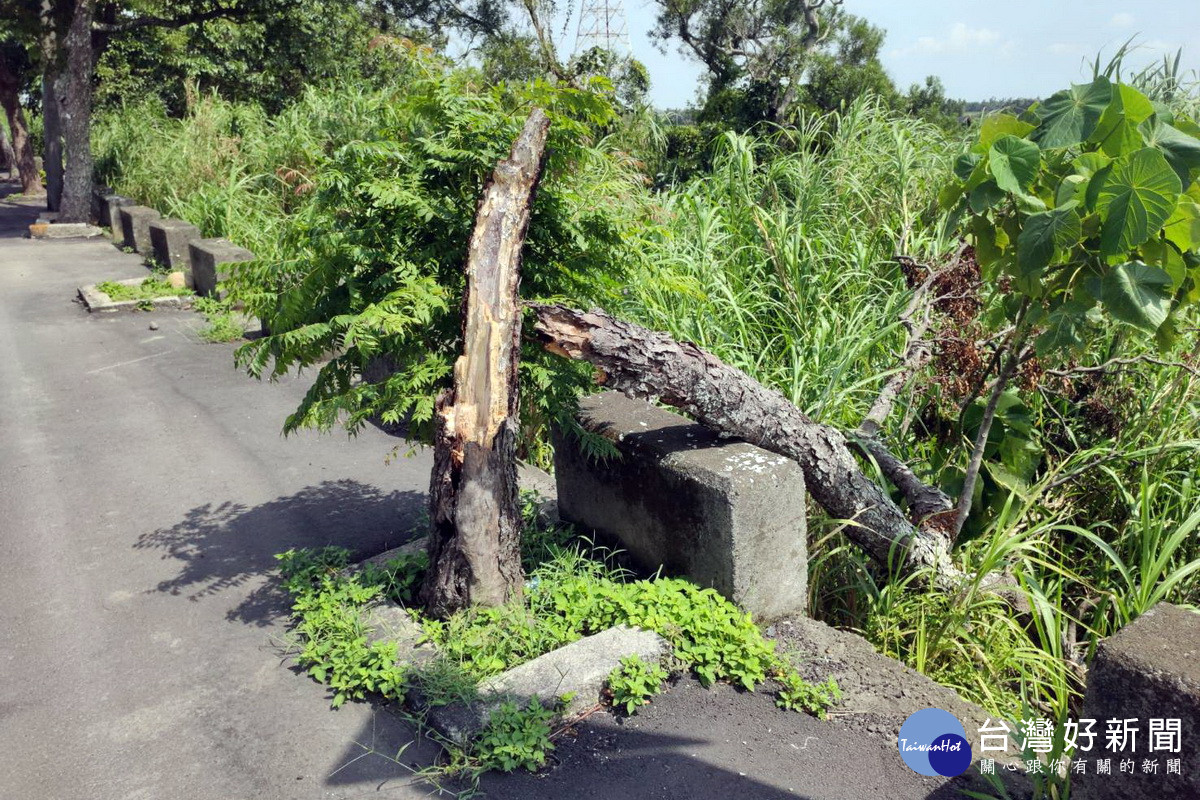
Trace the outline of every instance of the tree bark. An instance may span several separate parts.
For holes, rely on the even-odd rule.
[[[93,166],[90,136],[93,94],[92,80],[93,62],[92,26],[94,11],[93,0],[76,0],[73,14],[65,40],[67,67],[64,82],[64,96],[61,100],[62,130],[66,156],[66,163],[59,217],[59,222],[86,222],[90,221]]]
[[[466,263],[467,287],[464,299],[463,328],[464,353],[455,363],[453,387],[439,395],[435,411],[435,451],[430,493],[429,567],[421,596],[429,613],[442,618],[471,604],[498,605],[520,597],[523,579],[520,555],[521,526],[516,473],[516,447],[519,431],[518,363],[521,337],[521,305],[518,297],[521,255],[535,191],[541,172],[549,121],[541,109],[534,109],[512,147],[510,157],[497,166],[479,204]]]
[[[7,129],[2,125],[0,125],[0,166],[9,172],[9,177],[11,178],[16,169],[16,156],[7,134]]]
[[[0,58],[0,103],[3,107],[12,137],[12,143],[23,192],[27,196],[41,195],[44,191],[36,165],[36,161],[25,118],[19,99],[20,82],[17,77]]]
[[[63,190],[64,167],[58,92],[57,94],[58,74],[43,73],[43,135],[44,141],[43,164],[46,179],[47,207],[49,211],[56,211],[60,208]]]
[[[833,517],[849,521],[845,534],[878,563],[911,571],[931,568],[940,587],[957,587],[965,577],[949,560],[949,540],[936,525],[915,526],[877,484],[863,474],[839,431],[812,421],[778,392],[765,387],[691,343],[679,343],[666,334],[613,318],[601,311],[582,312],[556,304],[529,303],[536,317],[535,330],[550,351],[574,359],[585,360],[598,368],[598,382],[628,395],[666,403],[684,410],[701,423],[797,461],[803,469],[809,493]]]
[[[42,110],[44,147],[43,156],[43,166],[46,178],[47,208],[51,211],[58,211],[61,202],[63,181],[63,158],[61,124],[58,92],[61,73],[54,3],[50,0],[42,0],[41,14],[42,26],[41,48],[43,69],[42,76]]]

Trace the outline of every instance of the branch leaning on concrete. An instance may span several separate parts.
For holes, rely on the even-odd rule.
[[[850,522],[845,534],[881,565],[897,564],[906,572],[932,568],[940,588],[954,589],[966,578],[950,560],[948,539],[936,528],[915,526],[887,494],[861,471],[841,432],[808,418],[782,394],[764,386],[691,343],[676,341],[668,335],[614,318],[599,310],[584,312],[557,304],[525,303],[535,315],[535,331],[548,350],[568,358],[587,361],[598,369],[598,382],[636,398],[661,401],[685,411],[701,423],[798,462],[805,475],[808,491],[829,515]]]

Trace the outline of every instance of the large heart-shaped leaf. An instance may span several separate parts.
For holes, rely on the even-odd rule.
[[[981,154],[975,153],[965,153],[958,156],[955,161],[953,169],[957,177],[963,181],[967,181],[982,158]]]
[[[1116,161],[1097,195],[1096,206],[1103,220],[1100,247],[1101,254],[1107,257],[1128,252],[1158,232],[1174,211],[1181,188],[1179,179],[1161,153],[1153,148],[1142,148]]]
[[[1001,134],[992,144],[989,150],[989,162],[991,172],[998,186],[1005,191],[1015,194],[1021,193],[1034,181],[1042,158],[1037,144],[1010,134]]]
[[[1022,121],[1010,114],[999,113],[990,115],[984,119],[980,126],[979,138],[976,144],[972,149],[979,153],[986,152],[993,142],[1001,135],[1007,134],[1022,138],[1026,136],[1034,129],[1034,125]]]
[[[1166,238],[1184,252],[1200,246],[1200,205],[1187,196],[1182,196],[1179,200],[1178,204],[1170,217],[1164,225],[1163,231]]]
[[[1101,280],[1101,300],[1105,308],[1113,318],[1149,332],[1155,331],[1166,319],[1169,311],[1171,278],[1164,270],[1138,262],[1127,262],[1111,269]]]
[[[1058,92],[1045,101],[1040,107],[1041,122],[1031,137],[1043,148],[1052,149],[1076,146],[1086,140],[1093,132],[1104,110],[1112,99],[1112,85],[1105,77],[1099,77],[1089,84],[1073,85],[1071,89]]]
[[[1098,143],[1103,151],[1111,156],[1116,157],[1129,153],[1143,146],[1144,140],[1137,126],[1154,114],[1154,106],[1146,96],[1132,87],[1122,84],[1118,84],[1113,87],[1111,101],[1104,110],[1089,140]]]
[[[1182,185],[1186,188],[1191,182],[1190,175],[1191,171],[1200,167],[1200,139],[1181,131],[1175,127],[1162,121],[1155,115],[1141,124],[1140,129],[1148,146],[1154,147],[1161,151],[1168,162],[1179,177]]]
[[[972,212],[976,214],[981,214],[1001,202],[1007,195],[998,187],[994,181],[989,180],[975,187],[968,195],[968,204]]]
[[[1095,306],[1091,304],[1077,299],[1071,299],[1058,305],[1051,310],[1046,319],[1045,331],[1036,339],[1035,346],[1037,354],[1042,357],[1058,351],[1070,351],[1082,349],[1085,342],[1083,334],[1089,322],[1089,313]]]
[[[1074,202],[1064,206],[1040,213],[1034,214],[1027,218],[1018,237],[1017,246],[1019,272],[1022,277],[1038,275],[1049,264],[1056,251],[1069,249],[1082,239],[1081,220]]]

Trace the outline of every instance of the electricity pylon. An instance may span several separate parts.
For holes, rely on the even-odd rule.
[[[615,55],[629,57],[632,53],[627,19],[622,0],[581,0],[581,8],[574,51],[574,55],[578,56],[596,48],[608,51]]]

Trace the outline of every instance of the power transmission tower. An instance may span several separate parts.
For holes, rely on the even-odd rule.
[[[595,48],[607,51],[615,55],[629,57],[632,53],[627,19],[622,0],[581,0],[581,8],[574,51],[576,56],[586,53]]]

